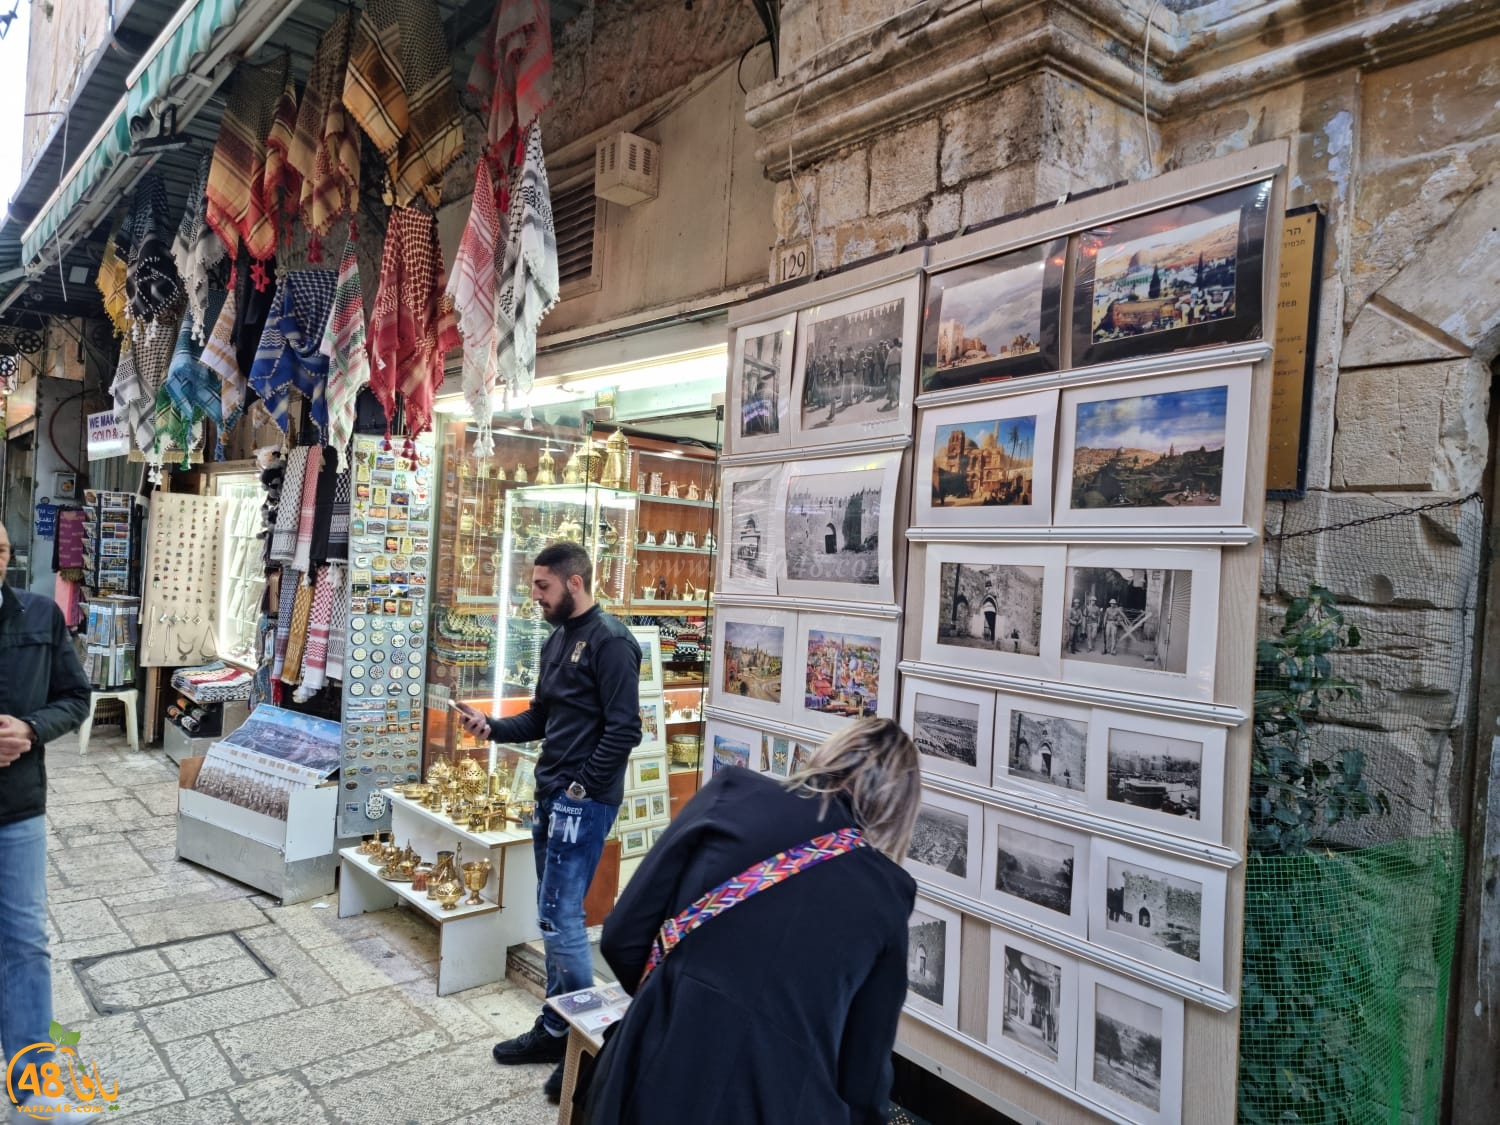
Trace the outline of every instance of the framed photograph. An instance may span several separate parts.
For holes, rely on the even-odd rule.
[[[778,778],[787,778],[790,774],[794,745],[793,740],[785,737],[765,734],[762,739],[762,755],[766,765],[765,771]]]
[[[720,503],[723,513],[724,538],[719,543],[719,591],[724,593],[775,594],[782,567],[783,547],[784,467],[779,464],[761,466],[725,467],[721,474]]]
[[[1096,811],[1115,818],[1206,841],[1221,842],[1224,789],[1226,731],[1223,727],[1095,708],[1091,716],[1089,738],[1091,756],[1097,767],[1091,772],[1088,787],[1089,805]]]
[[[653,755],[632,759],[630,763],[631,789],[642,789],[660,787],[666,785],[667,769],[665,753],[658,755]],[[646,798],[638,797],[637,802],[642,801]]]
[[[892,717],[895,711],[895,675],[899,652],[898,622],[891,620],[843,615],[799,614],[796,687],[801,700],[793,709],[795,723],[834,732],[850,719],[865,717]]]
[[[1057,391],[1045,391],[950,407],[920,411],[916,482],[913,492],[915,526],[1005,526],[1045,524],[1051,522],[1053,456],[1058,404]]]
[[[902,725],[912,737],[921,756],[921,771],[986,785],[990,784],[994,735],[995,701],[992,692],[904,677],[902,687]]]
[[[640,828],[627,831],[621,835],[621,857],[626,858],[642,855],[650,848],[650,838],[646,829]]]
[[[1116,689],[1202,700],[1212,699],[1219,607],[1219,551],[1215,548],[1108,548],[1069,548],[1064,589],[1064,619],[1059,653],[1065,681]]]
[[[665,749],[667,745],[664,707],[662,697],[644,697],[639,700],[639,709],[642,726],[642,740],[639,746],[643,749]]]
[[[642,656],[640,670],[640,689],[641,694],[658,693],[663,689],[662,654],[660,644],[660,631],[658,626],[630,626],[630,632],[640,646]]]
[[[1062,393],[1056,522],[1063,525],[1171,526],[1239,523],[1243,517],[1251,371],[1249,366],[1076,388]]]
[[[1028,1068],[1039,1071],[1068,1086],[1072,1086],[1076,1068],[1078,1001],[1078,964],[1073,958],[995,926],[990,929],[990,987],[987,1041],[994,1051]]]
[[[789,776],[794,775],[799,772],[808,765],[817,746],[808,745],[800,741],[794,741],[791,745],[790,771]]]
[[[997,788],[1015,787],[1054,800],[1083,805],[1088,799],[1087,780],[1093,771],[1089,767],[1090,708],[1039,698],[1000,693],[997,697],[995,755],[993,784]]]
[[[900,450],[881,454],[795,462],[788,466],[783,519],[783,568],[778,590],[784,595],[876,602],[894,601],[895,512],[902,455]]]
[[[915,877],[977,898],[980,886],[982,846],[985,810],[976,803],[924,789],[910,845],[904,866]]]
[[[1179,1125],[1182,1119],[1184,1035],[1184,1006],[1181,998],[1168,995],[1089,964],[1081,964],[1079,981],[1078,1060],[1076,1089],[1081,1094],[1121,1113],[1126,1119],[1152,1125]]]
[[[1272,183],[1269,179],[1080,233],[1077,241],[1073,309],[1073,364],[1083,366],[1198,347],[1239,343],[1262,337],[1262,295],[1265,233]]]
[[[649,794],[650,808],[650,816],[652,820],[659,820],[667,818],[670,812],[669,807],[668,795],[663,792]]]
[[[758,757],[760,735],[757,731],[712,719],[707,722],[708,777],[723,769],[735,766],[752,769],[752,751]]]
[[[909,921],[908,944],[908,984],[907,1007],[947,1027],[957,1029],[962,916],[959,912],[918,895]]]
[[[1088,940],[1219,989],[1223,987],[1225,914],[1227,879],[1225,871],[1196,864],[1097,838],[1093,843]]]
[[[906,433],[913,399],[919,322],[920,278],[915,276],[802,310],[799,314],[793,390],[798,409],[794,428],[800,443],[818,445]]]
[[[736,328],[728,392],[727,453],[737,454],[784,447],[792,442],[792,370],[796,312],[764,321]]]
[[[981,898],[997,907],[1076,935],[1088,937],[1089,836],[1042,820],[994,808],[985,809],[985,843]]]
[[[921,391],[928,391],[970,385],[1057,370],[1062,279],[1066,256],[1067,239],[1059,239],[949,270],[929,274],[922,329]]]
[[[927,548],[920,658],[929,663],[1054,678],[1057,670],[1056,641],[1061,629],[1059,597],[1065,551],[1062,547],[985,546],[932,543]]]
[[[788,669],[796,665],[797,615],[791,612],[741,607],[723,607],[718,611],[712,638],[714,649],[711,666],[711,700],[719,706],[743,713],[783,719],[790,715],[793,692],[788,690]]]

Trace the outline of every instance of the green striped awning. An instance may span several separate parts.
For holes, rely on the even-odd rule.
[[[144,111],[155,99],[171,95],[184,77],[192,73],[194,63],[214,46],[223,32],[232,27],[243,10],[255,5],[255,0],[191,0],[191,8],[166,40],[162,42],[95,138],[89,150],[76,161],[59,189],[22,236],[22,261],[34,262],[46,244],[78,206],[131,149],[129,121]]]

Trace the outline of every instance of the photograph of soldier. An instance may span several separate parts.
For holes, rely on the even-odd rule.
[[[905,299],[898,299],[812,323],[808,326],[802,399],[801,430],[811,430],[830,426],[875,421],[899,406],[902,325],[905,314]]]
[[[1062,650],[1064,657],[1131,668],[1142,668],[1181,674],[1186,672],[1191,613],[1191,571],[1183,570],[1069,567],[1067,573],[1067,609]],[[1103,606],[1099,614],[1099,643],[1096,649],[1088,639],[1086,605]]]

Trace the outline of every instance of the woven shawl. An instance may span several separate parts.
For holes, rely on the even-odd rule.
[[[207,308],[213,267],[223,260],[225,252],[223,244],[206,222],[206,190],[212,156],[205,154],[201,159],[172,248],[172,253],[187,296],[192,336],[198,342],[203,342],[214,320]]]
[[[331,449],[325,448],[321,451],[320,469],[315,490],[315,505],[309,552],[309,560],[312,565],[324,564],[330,560],[329,548],[337,483],[340,473],[339,460]]]
[[[332,567],[322,566],[317,570],[310,610],[308,636],[302,664],[301,685],[293,697],[299,702],[305,702],[325,686],[329,638],[335,598],[331,577]]]
[[[341,460],[346,461],[354,430],[356,406],[359,391],[370,384],[370,368],[366,342],[366,331],[363,292],[354,240],[346,241],[338,272],[332,310],[320,348],[330,362],[327,382],[328,444],[338,451]]]
[[[193,329],[194,313],[190,307],[184,314],[168,372],[157,401],[158,436],[166,436],[175,448],[185,451],[191,446],[193,426],[204,418],[213,421],[217,427],[221,421],[221,390],[217,376],[200,361],[204,348],[196,343]],[[206,313],[216,318],[228,295],[216,289],[208,294]]]
[[[334,593],[325,672],[328,680],[342,680],[344,676],[345,657],[347,642],[347,625],[349,613],[349,601],[345,567],[336,564],[329,566],[329,581]]]
[[[494,450],[490,430],[497,373],[495,347],[496,257],[500,231],[499,213],[495,205],[494,186],[486,163],[480,160],[477,164],[471,212],[459,246],[447,292],[453,303],[464,350],[461,383],[467,405],[479,430],[474,446],[477,456],[488,457]]]
[[[132,245],[125,274],[129,318],[144,324],[151,324],[160,319],[168,324],[167,332],[175,332],[180,314],[183,288],[167,236],[168,206],[165,184],[154,172],[148,172],[138,185],[132,208]]]
[[[440,202],[442,174],[463,151],[463,132],[442,20],[434,0],[369,0],[355,34],[343,95],[344,103],[384,156],[397,203],[407,207],[421,192],[434,207]]]
[[[206,220],[219,236],[231,258],[237,258],[242,242],[252,259],[271,258],[276,248],[275,218],[265,193],[266,143],[286,81],[289,59],[285,55],[261,67],[242,62],[237,68],[215,148],[208,184]]]
[[[340,467],[335,479],[333,501],[328,537],[326,554],[329,561],[347,561],[349,548],[352,475],[349,459],[346,453],[338,453]]]
[[[487,140],[490,157],[506,167],[518,149],[525,130],[552,103],[552,78],[553,56],[547,0],[499,0],[468,76],[468,89],[480,97],[482,107],[488,115]]]
[[[300,512],[300,505],[308,458],[308,447],[299,446],[292,449],[287,459],[271,541],[269,561],[286,564],[290,562],[294,555]]]
[[[238,307],[237,302],[226,298],[200,358],[203,365],[218,381],[220,397],[217,446],[215,453],[215,460],[225,460],[225,439],[237,424],[245,409],[247,383],[238,365],[232,340]]]
[[[525,159],[521,169],[520,182],[510,201],[509,227],[496,304],[497,328],[497,363],[499,375],[509,389],[526,396],[534,380],[537,336],[542,319],[558,300],[560,288],[555,233],[539,125],[534,121],[528,128]]]
[[[294,80],[289,71],[266,138],[266,158],[263,182],[263,194],[274,224],[288,244],[291,237],[290,215],[295,212],[301,189],[301,176],[297,169],[289,164],[288,155],[298,117],[298,102]]]
[[[101,295],[103,306],[117,336],[122,337],[127,336],[129,329],[127,286],[127,262],[119,255],[116,237],[111,237],[106,246],[96,278],[96,286]]]
[[[279,278],[267,321],[247,379],[283,433],[289,432],[288,411],[291,390],[294,386],[311,402],[311,419],[325,437],[328,419],[325,395],[328,361],[320,349],[334,295],[335,275],[327,270],[290,271]]]
[[[322,467],[322,448],[317,446],[309,448],[299,508],[296,540],[291,567],[305,573],[310,573],[312,558],[312,544],[316,519],[318,483]]]
[[[393,207],[389,216],[378,290],[370,325],[371,387],[383,406],[388,422],[394,417],[398,391],[405,402],[407,436],[416,437],[430,425],[433,398],[443,378],[443,355],[459,344],[455,315],[445,291],[445,277],[434,216],[411,208]]]
[[[300,210],[303,223],[316,237],[326,237],[337,219],[358,209],[360,133],[352,126],[341,99],[355,24],[349,9],[340,13],[318,44],[298,111],[296,126],[286,159],[301,177]]]
[[[180,298],[175,307],[167,310],[153,323],[132,322],[110,390],[117,414],[124,419],[136,448],[144,453],[153,453],[156,443],[156,397],[166,377],[175,347],[176,336],[169,326],[180,324],[186,305]]]

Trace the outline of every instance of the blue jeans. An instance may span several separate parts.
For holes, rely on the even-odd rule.
[[[32,1044],[49,1041],[52,1012],[50,960],[46,922],[46,886],[45,817],[40,815],[0,826],[0,1061]]]
[[[584,900],[602,852],[604,842],[619,808],[589,800],[577,801],[562,793],[538,802],[533,829],[533,842],[538,881],[538,918],[545,948],[548,998],[593,986],[593,963],[585,925]],[[569,1025],[546,1005],[541,1019],[547,1031],[556,1037],[566,1034]]]

